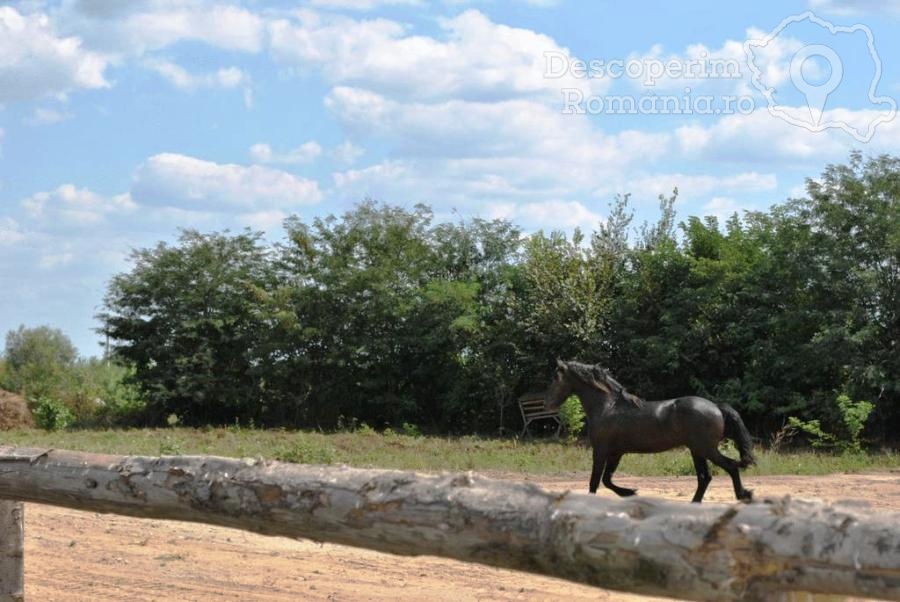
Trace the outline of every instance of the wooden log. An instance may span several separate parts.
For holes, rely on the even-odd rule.
[[[21,502],[4,500],[0,500],[0,602],[22,602],[24,598],[24,506]]]
[[[794,590],[900,600],[900,513],[876,513],[863,508],[783,498],[733,505],[695,505],[641,497],[618,499],[575,493],[553,494],[531,484],[496,481],[469,474],[423,475],[410,472],[301,465],[210,457],[126,457],[51,450],[0,448],[0,498],[57,505],[83,510],[151,518],[196,521],[281,536],[300,537],[406,555],[433,555],[544,574],[617,590],[701,600],[764,600]]]

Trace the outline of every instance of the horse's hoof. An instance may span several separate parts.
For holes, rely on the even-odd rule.
[[[744,490],[740,496],[739,495],[739,500],[745,502],[745,503],[749,503],[751,502],[753,497],[753,493],[752,490]]]
[[[627,497],[634,496],[637,492],[637,490],[633,489],[622,489],[617,493],[622,497]]]

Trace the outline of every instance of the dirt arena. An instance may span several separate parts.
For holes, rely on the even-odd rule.
[[[130,601],[256,600],[265,601],[312,600],[470,601],[495,600],[602,600],[633,601],[653,598],[624,595],[553,579],[430,557],[406,558],[335,545],[260,536],[240,531],[197,524],[125,518],[30,504],[26,505],[26,599],[34,601]],[[785,495],[832,500],[852,498],[863,500],[876,509],[900,511],[900,469],[887,473],[814,477],[781,476],[746,478],[746,484],[760,496]],[[689,502],[696,483],[693,477],[641,478],[624,475],[617,479],[622,486],[637,487],[640,493]],[[584,490],[588,475],[581,473],[534,480],[550,490]],[[732,501],[730,480],[717,476],[705,498],[711,501]],[[498,478],[519,478],[510,475],[492,474]]]

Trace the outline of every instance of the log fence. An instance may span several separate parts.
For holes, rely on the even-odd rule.
[[[427,475],[404,471],[355,469],[341,466],[313,466],[245,459],[198,456],[149,457],[104,455],[60,450],[0,447],[0,601],[23,600],[23,503],[30,502],[136,517],[201,522],[276,536],[304,538],[403,555],[431,555],[552,576],[614,590],[694,600],[784,600],[796,591],[900,600],[900,513],[877,512],[861,507],[785,498],[764,499],[750,504],[692,504],[641,497],[618,499],[571,492],[552,493],[530,484],[491,480],[472,474]]]

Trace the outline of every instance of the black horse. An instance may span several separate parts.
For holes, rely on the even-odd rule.
[[[732,478],[736,499],[749,502],[753,493],[742,486],[739,470],[754,463],[750,435],[738,413],[726,404],[717,404],[704,398],[689,396],[660,401],[646,401],[628,392],[602,366],[557,360],[558,370],[545,399],[546,409],[556,409],[573,393],[579,397],[587,417],[589,434],[593,450],[593,465],[589,486],[590,493],[596,493],[602,475],[603,484],[620,496],[633,496],[637,491],[614,485],[611,479],[624,453],[654,453],[686,445],[691,452],[698,480],[698,486],[692,502],[701,502],[711,478],[707,460],[724,469]],[[718,445],[726,437],[736,442],[740,455],[739,462],[720,453]]]

